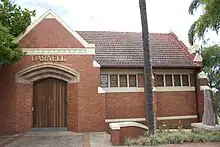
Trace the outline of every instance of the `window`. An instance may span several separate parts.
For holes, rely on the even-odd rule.
[[[191,86],[195,86],[195,75],[194,74],[190,74],[190,82]]]
[[[136,75],[129,75],[129,87],[137,87],[137,82]]]
[[[166,85],[167,86],[172,86],[172,75],[165,75]]]
[[[138,77],[137,79],[138,75],[136,74],[101,74],[100,77],[100,86],[104,88],[113,87],[137,87],[138,83]]]
[[[156,85],[157,86],[164,86],[164,76],[162,75],[156,75],[156,81],[155,79]]]
[[[174,86],[181,86],[181,82],[180,75],[174,75]]]
[[[110,75],[110,87],[118,87],[118,75],[114,74]]]
[[[189,86],[189,79],[188,75],[184,74],[186,75],[182,75],[182,82],[183,84],[181,85],[185,86]]]
[[[138,74],[138,87],[144,87],[144,75],[142,74]]]
[[[156,87],[169,87],[173,86],[178,87],[178,86],[180,87],[185,86],[189,87],[190,86],[195,86],[195,75],[193,74],[183,74],[179,73],[181,74],[160,74],[156,75],[155,81],[156,85]]]
[[[127,87],[127,75],[121,75],[119,76],[120,78],[119,82],[120,80],[120,87]]]
[[[100,79],[100,83],[101,87],[105,88],[108,87],[108,74],[101,74]]]

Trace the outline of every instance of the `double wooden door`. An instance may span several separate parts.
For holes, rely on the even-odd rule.
[[[33,107],[32,109],[33,115],[33,127],[39,128],[50,127],[66,127],[67,121],[67,83],[64,81],[58,79],[52,78],[48,78],[34,83]]]

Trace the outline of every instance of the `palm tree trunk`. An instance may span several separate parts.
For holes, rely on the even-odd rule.
[[[147,122],[149,130],[149,135],[152,135],[156,133],[156,125],[154,109],[154,100],[153,95],[152,76],[152,68],[150,55],[149,44],[149,38],[148,25],[146,8],[146,4],[145,0],[139,0],[140,13],[141,17],[142,27],[142,37],[143,43],[144,61],[144,76],[145,82],[144,87],[146,106],[146,113],[148,122]]]

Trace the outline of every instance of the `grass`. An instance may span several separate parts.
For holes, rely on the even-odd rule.
[[[149,136],[145,135],[135,139],[126,138],[124,144],[125,145],[141,145],[152,146],[168,144],[177,144],[190,143],[209,142],[220,142],[220,131],[208,132],[210,131],[198,131],[194,130],[196,131],[185,131],[167,132],[157,132],[156,135],[153,136]]]

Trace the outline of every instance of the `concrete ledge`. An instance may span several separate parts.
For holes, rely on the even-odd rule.
[[[106,92],[102,89],[104,88],[98,87],[98,93],[104,93]]]
[[[200,86],[200,90],[210,90],[212,89],[208,86]]]
[[[94,60],[93,63],[93,67],[95,67],[100,68],[101,66],[98,62]]]
[[[197,78],[198,79],[208,79],[208,78],[204,71],[200,71],[202,72],[198,73]]]
[[[109,126],[112,130],[118,130],[122,127],[137,127],[148,130],[148,127],[142,124],[135,122],[119,122],[117,123],[110,123]]]
[[[200,123],[192,123],[191,126],[197,128],[206,130],[211,131],[219,131],[220,129],[220,125],[211,126]]]

